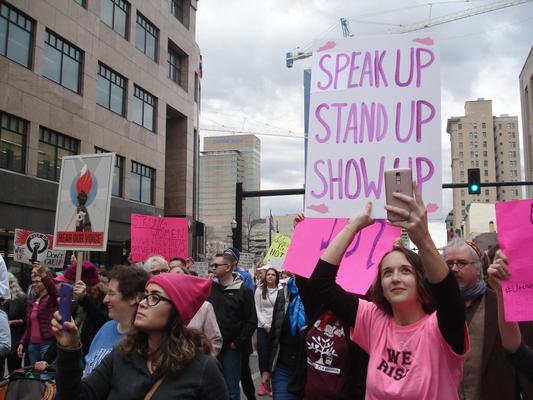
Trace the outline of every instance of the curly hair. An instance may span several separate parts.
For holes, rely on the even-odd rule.
[[[434,310],[433,299],[426,279],[422,262],[420,256],[414,252],[404,247],[395,247],[383,255],[378,267],[378,273],[372,287],[371,296],[372,300],[376,305],[380,309],[388,315],[392,316],[393,314],[392,306],[386,298],[383,292],[383,288],[381,282],[381,270],[383,262],[386,256],[396,251],[404,254],[409,263],[414,268],[418,296],[423,309],[426,314],[431,314]]]
[[[173,307],[168,320],[165,330],[167,334],[154,354],[151,354],[155,371],[162,375],[180,376],[190,362],[195,358],[196,354],[201,353],[210,355],[212,347],[210,341],[203,333],[197,330],[188,328],[184,326],[175,308]],[[149,354],[148,343],[148,335],[135,328],[129,332],[124,340],[119,343],[119,350],[125,359],[130,359],[134,355],[138,355],[147,360]]]

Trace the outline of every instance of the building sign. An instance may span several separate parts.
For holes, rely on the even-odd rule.
[[[54,233],[55,249],[74,250],[106,251],[107,240],[112,187],[113,171],[115,160],[115,153],[104,153],[100,154],[68,156],[62,158],[61,178],[59,184]]]
[[[312,74],[305,201],[305,216],[310,217],[351,217],[369,201],[374,203],[373,218],[386,218],[385,203],[384,170],[395,168],[411,168],[419,187],[431,219],[440,219],[442,197],[439,54],[432,38],[410,34],[376,37],[365,37],[325,40],[315,43]]]

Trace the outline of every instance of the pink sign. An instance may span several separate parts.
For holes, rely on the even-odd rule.
[[[533,270],[531,266],[531,243],[533,243],[533,199],[516,201],[496,203],[496,213],[499,244],[509,260],[509,268],[511,273],[510,280],[502,281],[505,315],[506,321],[533,321],[533,286]]]
[[[374,224],[366,228],[357,234],[354,240],[348,248],[342,261],[337,278],[337,283],[350,292],[365,295],[375,278],[377,271],[377,267],[384,253],[390,250],[395,239],[401,236],[401,229],[386,224],[385,220],[376,220]],[[297,225],[293,234],[291,243],[285,258],[283,268],[304,277],[310,277],[321,255],[336,235],[346,224],[349,219],[332,219],[306,218]]]
[[[149,257],[155,255],[163,256],[167,261],[174,257],[188,258],[188,223],[187,218],[178,218],[160,217],[135,214],[131,214],[131,257],[133,261],[144,261]]]

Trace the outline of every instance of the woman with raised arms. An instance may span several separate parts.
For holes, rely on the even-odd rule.
[[[351,295],[335,283],[338,268],[346,250],[358,232],[373,223],[371,215],[372,204],[368,203],[363,213],[351,219],[322,255],[311,277],[312,291],[342,319],[352,327],[350,333],[351,339],[370,354],[366,386],[366,399],[458,399],[458,387],[461,380],[465,355],[470,345],[466,327],[464,306],[456,280],[443,260],[429,234],[426,209],[416,186],[413,182],[414,198],[398,193],[393,195],[408,206],[408,211],[392,206],[384,207],[404,220],[390,224],[406,229],[413,243],[419,250],[419,255],[402,247],[396,247],[384,255],[378,266],[378,273],[372,290],[373,302],[368,302]]]

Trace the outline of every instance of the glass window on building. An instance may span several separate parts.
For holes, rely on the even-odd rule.
[[[168,66],[167,77],[171,80],[175,82],[179,85],[187,92],[187,81],[186,77],[187,71],[188,58],[187,54],[170,42],[169,43],[168,47],[167,66]]]
[[[17,63],[31,69],[31,64],[33,44],[33,36],[34,22],[17,10],[1,1],[0,6],[0,54]]]
[[[113,30],[126,39],[128,39],[129,14],[130,4],[124,0],[101,0],[101,11],[100,15],[102,21]]]
[[[155,169],[145,166],[132,160],[131,165],[131,171],[129,183],[130,195],[130,199],[136,201],[148,204],[153,204],[153,189],[155,181]]]
[[[486,128],[486,123],[484,122],[482,122],[482,128]]]
[[[458,125],[458,129],[462,129],[462,125],[460,122]]]
[[[132,121],[154,132],[155,132],[156,98],[149,93],[138,86],[134,84],[134,93],[132,105]]]
[[[124,165],[125,161],[124,157],[115,154],[115,162],[113,174],[112,195],[118,197],[123,197],[123,191],[124,169]],[[109,153],[105,150],[97,147],[95,147],[95,153]]]
[[[86,0],[74,0],[76,3],[85,8],[86,8]]]
[[[45,34],[44,59],[43,62],[43,76],[59,84],[64,87],[77,93],[80,93],[81,69],[83,52],[78,48],[50,31],[47,30]]]
[[[153,24],[140,14],[138,12],[137,16],[136,33],[136,39],[135,44],[137,49],[138,49],[155,61],[157,61],[157,55],[158,37],[159,33],[157,28]]]
[[[37,176],[41,178],[57,181],[59,181],[61,168],[61,163],[62,157],[74,155],[78,154],[79,141],[75,139],[57,132],[41,127],[38,148],[38,163]]]
[[[122,116],[125,116],[125,96],[127,84],[127,80],[122,76],[101,63],[100,62],[98,71],[97,88],[97,96],[96,103]]]
[[[26,147],[26,139],[28,123],[22,119],[0,112],[0,168],[6,169],[17,172],[24,173],[25,171]]]
[[[184,22],[185,0],[170,0],[171,10],[171,14],[183,24]]]

